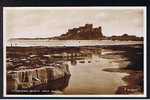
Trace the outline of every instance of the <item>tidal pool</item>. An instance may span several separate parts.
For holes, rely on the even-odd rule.
[[[105,94],[115,94],[116,91],[118,87],[122,86],[127,84],[121,79],[125,76],[129,74],[125,73],[120,73],[114,72],[116,73],[103,71],[103,69],[108,68],[117,68],[119,67],[118,63],[115,63],[110,60],[112,59],[105,59],[97,55],[93,55],[92,57],[84,59],[85,60],[77,60],[75,64],[70,63],[72,62],[66,62],[68,63],[71,74],[71,75],[68,86],[63,90],[63,94],[100,94],[98,95]]]

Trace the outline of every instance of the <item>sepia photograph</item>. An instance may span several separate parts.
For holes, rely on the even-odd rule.
[[[4,53],[3,60],[4,65],[3,70],[4,85],[3,89],[5,97],[26,97],[30,96],[37,97],[68,97],[72,96],[79,97],[140,97],[146,97],[146,25],[146,8],[141,6],[139,7],[111,7],[104,7],[3,7],[3,23],[4,27],[3,42],[3,49]]]

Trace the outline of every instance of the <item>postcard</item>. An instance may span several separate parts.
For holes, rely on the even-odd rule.
[[[3,69],[4,85],[3,89],[4,93],[4,97],[73,97],[71,96],[80,97],[146,97],[147,86],[146,77],[146,7],[108,7],[103,7],[4,7],[3,12],[4,38],[4,65]]]

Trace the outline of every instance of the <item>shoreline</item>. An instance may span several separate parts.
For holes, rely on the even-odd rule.
[[[130,45],[139,44],[143,44],[144,41],[123,41],[113,40],[115,41],[111,40],[44,40],[46,41],[42,40],[14,40],[16,41],[11,41],[6,44],[6,46],[14,47],[16,46],[20,47],[18,46],[23,47],[33,47],[31,46],[36,47],[36,46],[39,47],[37,46],[48,47],[72,47],[87,46],[105,46],[109,45],[107,46],[116,45]]]
[[[112,59],[112,62],[117,63],[119,66],[119,68],[106,68],[102,70],[105,71],[114,73],[118,72],[116,73],[125,73],[130,74],[126,76],[121,79],[127,83],[127,85],[121,86],[117,89],[116,94],[143,94],[144,88],[144,83],[143,76],[144,78],[143,68],[144,70],[143,65],[143,61],[140,61],[140,59],[143,59],[143,52],[142,54],[143,50],[141,45],[141,48],[140,46],[136,48],[132,48],[124,50],[126,52],[119,52],[120,51],[124,51],[119,48],[113,48],[109,49],[111,53],[106,54],[105,53],[103,57],[108,59]],[[116,52],[113,53],[113,51],[114,51]],[[135,49],[137,50],[134,50]],[[112,50],[112,53],[111,51]],[[118,50],[118,53],[117,51]]]

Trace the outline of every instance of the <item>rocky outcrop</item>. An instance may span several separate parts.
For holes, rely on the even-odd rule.
[[[61,65],[55,66],[48,66],[32,69],[27,69],[16,71],[9,71],[7,74],[7,93],[12,92],[18,89],[26,89],[30,88],[43,84],[52,84],[50,83],[52,80],[56,80],[60,78],[64,77],[68,75],[69,77],[70,73],[70,72],[67,64],[62,64],[64,65],[59,66]]]
[[[112,35],[114,36],[107,36],[103,35],[102,28],[101,26],[95,28],[94,29],[93,24],[85,24],[84,26],[80,26],[77,28],[68,29],[68,33],[67,31],[66,33],[59,36],[47,38],[14,38],[10,39],[11,41],[16,40],[43,40],[47,39],[52,40],[113,40],[126,41],[130,40],[133,41],[143,41],[143,37],[138,37],[134,35],[125,34],[118,36]],[[12,47],[12,44],[11,45]]]
[[[78,28],[69,29],[67,33],[66,34],[62,34],[61,36],[51,38],[49,39],[64,40],[115,40],[126,41],[130,40],[135,41],[142,41],[143,39],[143,37],[138,37],[134,35],[122,34],[124,35],[118,36],[112,36],[108,37],[103,35],[101,26],[97,27],[98,28],[93,28],[93,24],[85,24],[85,26],[81,26]]]
[[[118,36],[105,37],[105,39],[110,40],[115,40],[126,41],[130,40],[135,41],[143,41],[143,37],[138,37],[134,35],[122,34],[124,35]]]
[[[102,29],[101,27],[95,28],[94,29],[92,24],[85,24],[85,26],[81,26],[78,28],[69,29],[67,33],[66,34],[62,34],[61,36],[53,38],[53,39],[66,40],[98,40],[103,38]]]

